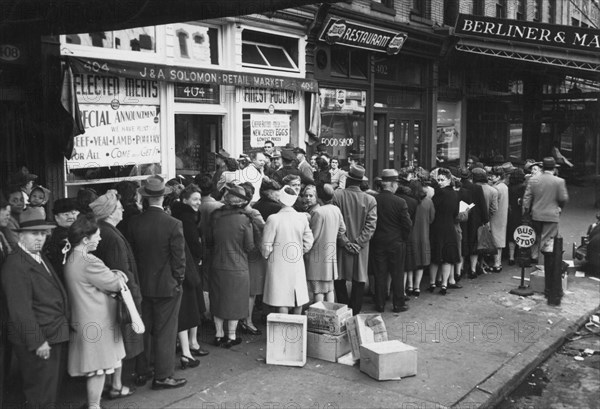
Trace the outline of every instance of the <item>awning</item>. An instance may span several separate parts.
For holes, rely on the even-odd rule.
[[[37,35],[51,35],[95,32],[173,23],[179,22],[210,19],[231,16],[255,14],[319,3],[335,3],[332,0],[166,0],[1,0],[0,5],[0,37],[9,38],[33,32]]]
[[[285,77],[263,74],[254,74],[235,71],[166,65],[162,64],[140,63],[124,61],[70,57],[63,57],[69,61],[74,71],[80,73],[104,75],[111,75],[146,80],[180,83],[230,85],[244,87],[292,90],[318,93],[318,82],[313,79]]]

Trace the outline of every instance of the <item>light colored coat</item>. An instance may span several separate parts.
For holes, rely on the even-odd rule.
[[[361,191],[358,186],[349,186],[344,189],[339,189],[335,191],[332,203],[340,208],[342,214],[346,225],[346,237],[349,242],[358,244],[361,248],[358,255],[352,254],[347,251],[342,247],[345,243],[343,239],[338,243],[341,245],[338,249],[338,263],[340,279],[351,280],[362,282],[368,282],[368,272],[369,242],[375,231],[377,220],[377,204],[375,199],[371,196]]]
[[[331,204],[327,204],[322,206],[318,206],[311,214],[310,225],[314,238],[314,243],[312,248],[305,256],[306,272],[307,280],[316,281],[331,281],[338,278],[337,252],[337,241],[338,237],[344,235],[346,231],[346,226],[339,208]]]
[[[312,247],[314,239],[306,215],[297,212],[291,207],[284,207],[279,212],[268,217],[263,233],[261,251],[264,258],[268,259],[263,299],[266,304],[279,307],[289,307],[300,306],[309,302],[303,255],[309,251]]]
[[[490,220],[491,231],[497,248],[504,248],[506,245],[506,235],[508,216],[508,187],[504,182],[500,182],[494,185],[498,193],[498,204],[497,211],[492,216]]]
[[[531,210],[532,219],[537,221],[558,223],[562,209],[569,199],[564,179],[555,176],[548,172],[544,172],[540,174],[530,178],[527,185],[523,199],[523,208],[524,212]]]
[[[116,321],[116,300],[108,294],[120,291],[121,274],[109,269],[99,258],[76,247],[70,254],[64,267],[65,281],[71,306],[71,325],[74,330],[69,346],[68,371],[71,376],[84,376],[91,372],[101,369],[115,368],[117,363],[125,357],[125,351],[120,328]]]
[[[498,193],[497,189],[493,187],[486,183],[477,183],[482,187],[485,200],[486,204],[488,208],[488,213],[490,220],[493,216],[498,210]]]

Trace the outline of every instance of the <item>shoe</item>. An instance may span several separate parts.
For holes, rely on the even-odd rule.
[[[456,274],[455,272],[454,277],[455,282],[459,282],[462,278],[462,273],[460,274]]]
[[[226,342],[226,341],[225,337],[215,337],[214,342],[213,340],[213,345],[218,347],[222,345],[222,344]]]
[[[448,288],[454,289],[458,289],[463,288],[462,286],[456,283],[452,284],[450,284],[449,283]]]
[[[135,389],[130,388],[124,385],[123,385],[120,390],[112,388],[110,389],[106,395],[106,398],[113,400],[113,399],[117,399],[127,397],[133,395]]]
[[[413,294],[413,288],[411,287],[407,288],[406,287],[406,291],[405,295],[409,296]]]
[[[508,262],[509,265],[511,266],[515,265],[515,261],[514,259],[510,259]]]
[[[407,295],[404,295],[404,300],[405,302],[410,301],[411,298]]]
[[[233,339],[227,338],[220,346],[223,348],[229,349],[230,348],[233,346],[238,345],[242,343],[242,339],[238,337],[235,339]]]
[[[435,284],[436,287],[440,287],[442,286],[442,282],[440,281],[436,281]]]
[[[468,278],[472,280],[472,279],[476,279],[478,275],[474,272],[472,272],[468,274]]]
[[[409,308],[409,307],[405,305],[403,306],[394,306],[392,311],[395,313],[398,313],[403,312],[408,310]]]
[[[167,389],[173,389],[183,387],[187,383],[187,379],[181,378],[177,379],[172,377],[168,377],[160,380],[154,378],[152,385],[152,390]]]
[[[148,371],[147,373],[143,374],[137,374],[134,381],[135,385],[139,387],[143,386],[147,383],[149,379],[153,378],[154,374],[153,371]]]
[[[447,293],[447,291],[446,287],[442,286],[440,291],[440,295],[446,295]]]
[[[182,355],[180,358],[180,363],[181,369],[191,368],[195,368],[199,366],[200,365],[200,361],[196,360],[193,358]]]
[[[420,295],[420,289],[415,289],[413,290],[413,294],[415,297],[419,297]]]
[[[430,284],[429,288],[428,289],[429,292],[432,293],[433,293],[436,287],[436,285],[434,284]]]
[[[255,327],[251,327],[244,322],[240,322],[240,325],[239,325],[242,332],[245,333],[256,336],[262,335],[262,331],[258,329]]]
[[[502,266],[494,266],[489,268],[488,271],[492,273],[500,273],[502,270]]]
[[[196,348],[190,348],[190,353],[191,351],[192,356],[198,356],[200,357],[205,356],[209,354],[209,351],[204,350],[200,347]]]

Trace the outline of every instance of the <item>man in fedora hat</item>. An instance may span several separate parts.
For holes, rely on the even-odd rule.
[[[181,222],[165,213],[162,206],[165,196],[172,192],[165,184],[164,178],[157,176],[150,176],[142,187],[138,189],[138,193],[148,200],[149,208],[141,214],[132,217],[128,229],[128,235],[138,268],[142,300],[142,317],[146,327],[145,337],[151,342],[155,369],[152,389],[165,389],[181,387],[187,383],[186,379],[173,379],[174,369],[173,353],[176,347],[178,316],[182,293],[182,285],[186,268],[185,251],[185,241]],[[140,373],[149,373],[141,369]]]
[[[375,309],[379,312],[384,312],[385,303],[388,289],[388,276],[391,276],[393,292],[393,312],[406,311],[404,283],[406,246],[412,226],[412,222],[409,214],[406,200],[395,194],[398,189],[399,172],[394,169],[383,169],[381,176],[382,191],[374,197],[377,203],[377,225],[372,239],[373,249],[372,259],[374,268],[375,290]]]
[[[558,225],[563,206],[568,202],[569,198],[564,179],[555,176],[554,172],[557,165],[554,157],[547,157],[543,159],[542,166],[543,170],[541,173],[531,176],[528,182],[523,199],[523,215],[530,215],[537,238],[536,242],[532,247],[532,253],[533,261],[537,261],[541,255],[545,245],[558,234]]]
[[[296,158],[298,161],[298,169],[301,173],[306,179],[313,179],[313,169],[306,159],[306,153],[304,149],[297,147],[292,151],[296,154]]]
[[[296,156],[293,150],[289,149],[283,149],[281,152],[282,168],[274,172],[272,178],[281,185],[284,177],[291,174],[295,175],[300,176],[302,184],[306,185],[309,184],[315,184],[312,176],[309,178],[292,165],[296,159]]]
[[[48,259],[42,255],[41,250],[50,229],[57,227],[47,223],[38,213],[26,209],[21,215],[18,233],[19,241],[3,265],[1,275],[2,287],[8,310],[8,336],[17,357],[23,381],[23,391],[26,399],[25,407],[58,407],[57,397],[65,371],[66,348],[69,337],[69,319],[70,313],[66,291]]]
[[[335,280],[334,286],[338,302],[349,305],[353,310],[354,315],[361,312],[365,284],[368,280],[369,243],[375,231],[377,223],[377,203],[373,197],[360,189],[361,184],[365,179],[365,170],[362,166],[352,165],[347,174],[345,189],[339,189],[335,191],[332,203],[340,208],[347,228],[346,236],[341,238],[341,245],[338,251],[339,280]],[[350,297],[347,296],[346,281],[352,281],[352,288]]]

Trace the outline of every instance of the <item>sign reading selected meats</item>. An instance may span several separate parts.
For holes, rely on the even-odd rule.
[[[272,141],[277,146],[283,146],[290,142],[290,117],[286,114],[250,114],[250,143],[251,147],[255,148],[264,146],[264,142],[268,140]]]
[[[322,32],[319,39],[326,42],[331,45],[338,44],[380,52],[384,52],[390,55],[394,55],[399,53],[408,36],[407,33],[390,31],[362,24],[341,19],[330,18]]]
[[[75,154],[67,163],[68,168],[75,169],[134,165],[139,164],[157,163],[161,161],[160,149],[161,145],[159,113],[159,106],[132,106],[122,105],[116,110],[107,105],[95,104],[91,105],[81,104],[80,108],[82,120],[86,130],[85,134],[74,137]]]
[[[154,80],[150,80],[120,77],[108,74],[104,75],[97,73],[74,73],[73,78],[77,99],[80,104],[114,104],[116,100],[120,104],[134,104],[155,105],[159,105],[159,91],[158,82]]]

